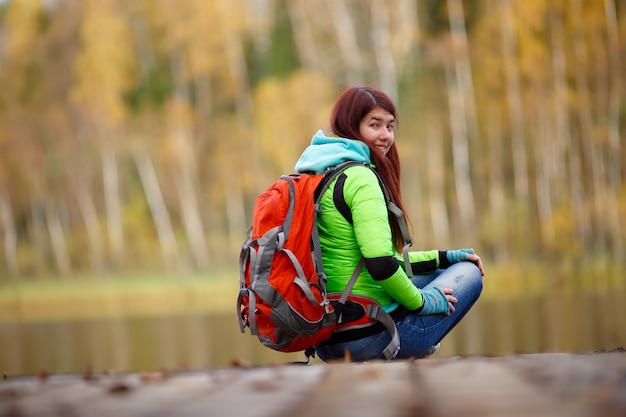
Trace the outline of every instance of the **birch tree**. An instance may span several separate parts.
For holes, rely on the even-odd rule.
[[[253,155],[261,155],[258,149],[251,124],[254,119],[252,105],[253,101],[247,67],[245,62],[241,36],[241,23],[237,18],[242,11],[239,4],[230,3],[226,0],[220,0],[217,11],[219,20],[227,66],[234,95],[236,110],[236,119],[238,123],[238,135],[243,142],[234,142],[235,147],[239,143],[245,144],[237,151],[241,152],[247,150]],[[241,240],[241,231],[245,229],[247,221],[243,209],[243,192],[240,165],[233,166],[223,161],[220,165],[220,172],[226,204],[226,215],[228,226],[228,240],[233,245]],[[255,168],[260,159],[252,157],[252,172],[261,172]],[[258,176],[254,176],[255,181],[259,180]],[[261,185],[256,189],[262,189]]]
[[[63,229],[59,216],[57,206],[54,201],[49,201],[46,206],[45,213],[46,224],[50,238],[52,249],[59,273],[66,278],[71,272],[71,264]]]
[[[287,9],[290,19],[297,51],[300,63],[305,68],[311,70],[317,69],[320,55],[318,49],[313,27],[309,18],[316,7],[314,3],[308,0],[293,0],[286,3]]]
[[[98,273],[105,271],[105,266],[103,242],[104,240],[102,236],[99,218],[97,213],[97,209],[84,179],[80,177],[75,179],[79,188],[76,192],[79,210],[87,232],[89,243],[89,250],[88,248],[91,269]]]
[[[371,25],[372,31],[371,35],[372,41],[372,48],[377,70],[377,86],[384,91],[396,102],[398,98],[398,78],[397,73],[391,40],[391,18],[388,3],[383,0],[371,0],[371,12],[372,20]]]
[[[33,167],[41,166],[46,151],[40,147],[32,146],[32,128],[34,124],[27,113],[34,111],[37,104],[36,91],[40,83],[40,78],[35,75],[39,66],[41,47],[37,41],[38,35],[37,19],[41,12],[41,5],[37,2],[11,2],[4,6],[3,26],[0,26],[3,46],[0,50],[2,61],[0,65],[0,99],[3,116],[1,120],[3,132],[1,155],[2,175],[0,185],[4,192],[3,217],[6,221],[11,217],[22,217],[26,223],[24,229],[30,231],[31,235],[23,236],[35,254],[26,268],[32,268],[46,262],[48,243],[44,220],[40,210],[27,211],[32,201],[38,208],[42,197],[42,192],[36,193],[31,189],[38,186],[38,192],[45,188],[40,185],[40,178],[32,172]],[[12,252],[12,225],[5,225],[6,256]],[[13,212],[12,203],[21,203],[22,212]],[[10,195],[18,196],[14,202],[8,200]],[[16,144],[16,138],[20,138],[20,143]],[[7,265],[12,268],[13,261]],[[20,241],[16,235],[16,244]]]
[[[362,82],[363,78],[364,61],[361,55],[357,40],[357,32],[355,23],[346,2],[334,0],[326,0],[326,5],[329,10],[329,16],[333,24],[335,31],[339,53],[343,60],[345,71],[345,79],[344,83],[348,85]]]
[[[195,14],[203,13],[198,2],[176,3],[177,12],[167,7],[172,5],[164,2],[163,13],[175,20],[167,22],[166,33],[167,52],[169,57],[169,68],[173,84],[172,95],[167,106],[168,116],[165,125],[168,132],[167,140],[173,143],[172,148],[177,162],[175,178],[179,209],[181,214],[182,222],[196,268],[205,269],[209,266],[209,253],[198,195],[198,177],[196,153],[194,149],[193,119],[191,90],[196,84],[191,81],[202,75],[193,72],[188,64],[190,54],[194,64],[198,58],[198,50],[202,47],[196,43],[197,36],[192,36],[190,30],[182,30],[175,23]],[[146,61],[151,62],[155,61],[152,45],[146,40],[142,42]],[[141,39],[148,38],[141,35]]]
[[[568,96],[565,45],[565,37],[562,10],[553,10],[551,14],[550,25],[554,93],[552,106],[555,120],[553,138],[560,146],[568,171],[569,194],[571,197],[572,209],[575,225],[575,233],[579,243],[583,245],[587,242],[591,232],[583,212],[583,189],[582,184],[579,148],[573,144],[570,129],[569,103]]]
[[[448,0],[448,6],[452,44],[453,65],[446,62],[445,75],[450,113],[449,117],[452,137],[452,148],[455,184],[455,188],[458,205],[458,210],[463,238],[468,239],[476,235],[476,212],[472,182],[469,147],[470,135],[474,129],[476,117],[475,112],[471,70],[467,48],[467,38],[462,5],[456,0]]]
[[[4,256],[8,273],[15,276],[18,272],[17,247],[17,233],[14,220],[13,212],[10,201],[6,192],[3,188],[0,187],[0,219],[2,222],[2,229],[1,227],[4,250]]]
[[[465,26],[465,16],[463,8],[462,0],[447,0],[447,3],[454,60],[455,64],[455,75],[463,96],[465,117],[465,122],[467,125],[467,133],[470,140],[477,140],[479,133],[478,120],[476,108],[476,101],[474,92],[472,68],[470,57],[468,36]]]
[[[554,212],[552,190],[552,180],[554,177],[554,166],[559,159],[556,150],[552,136],[552,125],[549,112],[544,111],[545,108],[549,108],[549,100],[546,93],[538,83],[535,83],[536,99],[535,103],[537,126],[535,153],[536,177],[536,191],[537,209],[539,221],[539,230],[542,242],[547,247],[552,247],[556,238],[556,231],[554,230],[553,217]]]
[[[501,39],[507,102],[508,112],[507,112],[511,128],[511,144],[512,148],[515,194],[518,201],[527,202],[529,194],[527,151],[525,145],[526,140],[523,130],[524,113],[520,85],[519,65],[515,58],[518,54],[518,51],[514,29],[516,26],[513,18],[514,10],[509,0],[499,0],[498,9],[501,14],[501,27],[502,35]]]
[[[581,161],[581,165],[586,165],[590,167],[589,171],[591,178],[586,187],[578,186],[579,189],[587,189],[592,196],[594,211],[601,211],[607,199],[604,178],[604,170],[600,147],[594,131],[593,124],[590,93],[587,80],[589,70],[587,66],[588,58],[587,46],[586,46],[582,4],[581,0],[569,0],[574,36],[572,36],[575,61],[574,67],[576,84],[576,96],[578,100],[578,118],[580,126],[580,140],[582,147],[582,155],[586,160]],[[586,220],[584,213],[578,213],[584,216],[582,221],[588,225],[585,229],[588,235],[586,239],[593,239],[593,242],[585,242],[593,245],[598,249],[604,251],[602,238],[595,218],[591,217]]]
[[[84,13],[80,30],[83,47],[75,61],[77,81],[72,94],[76,104],[83,107],[91,121],[100,144],[103,175],[103,182],[109,247],[114,267],[121,267],[124,261],[124,244],[122,218],[122,206],[119,180],[116,144],[116,138],[121,132],[122,121],[124,116],[124,106],[122,102],[123,92],[129,85],[133,54],[128,40],[132,38],[125,20],[121,13],[115,0],[90,0],[83,2]]]
[[[141,181],[155,225],[165,267],[169,270],[175,270],[180,268],[180,263],[178,246],[166,203],[165,202],[163,196],[151,157],[146,152],[134,154],[134,159],[138,170]]]
[[[444,143],[439,125],[435,123],[430,123],[427,135],[427,169],[428,199],[433,239],[433,244],[437,247],[446,247],[451,243],[450,234],[448,211],[445,195],[446,172],[445,165]]]
[[[500,10],[507,22],[502,22],[501,30],[503,45],[502,54],[505,61],[508,120],[512,131],[511,135],[513,154],[514,189],[517,203],[520,205],[520,198],[528,198],[521,201],[527,209],[532,209],[533,199],[538,218],[537,225],[540,242],[546,248],[553,248],[556,241],[557,234],[554,215],[558,207],[560,190],[568,182],[563,167],[564,152],[562,142],[556,139],[554,135],[553,93],[554,80],[551,69],[551,47],[544,41],[550,28],[546,24],[546,18],[549,14],[550,5],[540,1],[533,1],[525,3],[511,3],[507,0],[500,5]],[[529,190],[532,174],[536,193],[531,197]],[[522,79],[529,80],[526,87],[522,85]],[[527,98],[526,104],[523,100],[524,93]],[[534,173],[530,172],[534,166]]]
[[[504,148],[500,106],[496,105],[492,102],[488,102],[487,112],[490,116],[486,128],[486,132],[488,144],[489,172],[488,190],[489,210],[494,220],[495,227],[490,230],[490,234],[495,234],[493,248],[494,257],[496,261],[503,262],[508,259],[507,245],[501,243],[506,236],[498,225],[506,224],[507,220],[506,215],[506,187],[503,162],[505,160],[504,155]]]
[[[624,85],[623,72],[620,56],[620,40],[616,4],[615,0],[604,0],[608,42],[609,72],[610,81],[608,115],[608,135],[609,141],[608,168],[608,179],[611,191],[607,196],[607,204],[609,227],[614,257],[622,263],[626,256],[624,246],[624,236],[618,211],[618,201],[615,194],[620,192],[623,188],[622,169],[622,156],[623,151],[620,138],[621,121],[620,117],[622,105],[621,100]]]

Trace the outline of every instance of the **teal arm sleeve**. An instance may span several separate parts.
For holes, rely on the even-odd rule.
[[[424,298],[424,304],[422,310],[418,314],[422,315],[437,314],[445,314],[449,313],[450,309],[449,302],[444,293],[439,288],[435,287],[431,289],[426,289],[420,290]]]

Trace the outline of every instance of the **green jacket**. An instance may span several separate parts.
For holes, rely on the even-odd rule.
[[[361,257],[365,258],[366,265],[351,292],[374,298],[389,312],[400,304],[410,310],[419,309],[423,303],[423,298],[420,292],[411,282],[405,273],[402,256],[394,248],[386,203],[376,175],[367,166],[351,166],[344,171],[347,177],[344,184],[343,197],[352,215],[352,225],[347,221],[338,210],[333,200],[333,194],[337,179],[330,184],[321,201],[322,210],[318,223],[324,268],[328,279],[328,292],[343,292]],[[311,145],[307,148],[296,165],[296,172],[314,171],[321,172],[326,168],[348,160],[371,163],[367,146],[359,141],[334,137],[327,137],[320,130],[313,138]],[[439,250],[410,252],[409,256],[414,271],[436,270],[439,266]]]

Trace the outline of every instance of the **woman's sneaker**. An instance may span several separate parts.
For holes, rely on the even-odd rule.
[[[422,358],[427,358],[435,354],[440,348],[440,343],[438,343],[435,345],[430,347]]]

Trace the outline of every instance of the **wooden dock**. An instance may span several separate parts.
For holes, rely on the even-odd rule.
[[[591,416],[614,417],[626,416],[626,351],[620,350],[582,354],[557,354],[551,353],[488,358],[484,357],[427,359],[410,361],[300,365],[280,365],[264,367],[236,367],[206,370],[119,374],[47,375],[0,379],[0,417],[112,417],[158,416],[195,417],[205,416],[228,417],[326,417],[463,416],[525,416]]]

